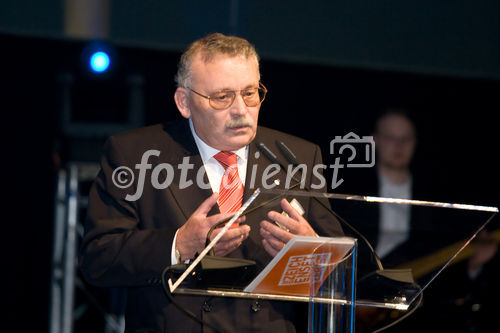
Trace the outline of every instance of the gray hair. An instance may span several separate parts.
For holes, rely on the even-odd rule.
[[[245,39],[234,36],[229,36],[219,33],[213,33],[191,43],[184,53],[181,56],[178,66],[178,70],[175,79],[178,87],[186,87],[190,86],[192,73],[191,72],[191,65],[194,58],[201,53],[202,59],[205,63],[211,61],[216,55],[226,55],[232,57],[241,56],[247,59],[253,57],[259,65],[259,58],[254,46]]]

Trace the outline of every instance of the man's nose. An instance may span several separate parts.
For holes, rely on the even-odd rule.
[[[243,97],[241,94],[237,94],[233,103],[231,107],[230,106],[230,111],[232,115],[238,115],[236,116],[243,115],[247,112],[247,107],[243,99]]]

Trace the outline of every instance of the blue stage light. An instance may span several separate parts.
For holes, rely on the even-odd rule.
[[[107,53],[102,51],[98,51],[93,53],[90,58],[90,67],[92,71],[98,73],[102,73],[106,71],[109,68],[110,64],[110,58]]]

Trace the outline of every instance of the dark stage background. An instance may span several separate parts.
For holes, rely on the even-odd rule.
[[[3,271],[8,273],[4,288],[8,306],[8,319],[20,332],[42,332],[47,331],[50,266],[52,239],[55,176],[58,168],[67,162],[76,160],[97,161],[104,137],[81,137],[64,132],[61,121],[62,109],[61,77],[68,73],[73,76],[74,118],[88,123],[103,122],[111,123],[117,119],[125,119],[128,105],[128,91],[125,83],[129,76],[139,77],[143,96],[144,124],[148,125],[180,117],[173,102],[174,78],[179,52],[155,48],[127,46],[123,43],[114,45],[116,62],[110,74],[103,78],[89,75],[81,59],[87,42],[75,40],[23,36],[0,33],[2,90],[0,103],[3,117],[4,177],[4,223],[7,227],[1,243],[5,247]],[[370,135],[375,114],[386,107],[401,107],[411,109],[417,124],[419,139],[415,167],[425,170],[438,189],[433,197],[427,199],[498,206],[498,114],[500,110],[500,81],[496,79],[413,72],[366,69],[359,66],[340,66],[300,62],[264,56],[261,64],[262,80],[270,92],[261,109],[260,124],[297,135],[319,144],[327,161],[329,157],[329,142],[336,136],[353,131],[359,135]]]

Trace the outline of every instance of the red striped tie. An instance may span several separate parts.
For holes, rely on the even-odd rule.
[[[218,204],[221,213],[229,213],[238,211],[242,204],[243,192],[243,185],[239,176],[237,165],[237,155],[231,152],[222,151],[213,156],[224,168],[225,171],[220,184]]]

